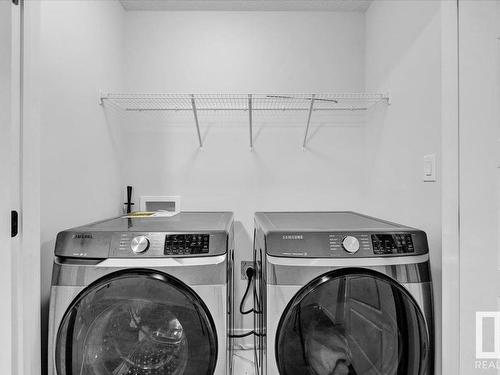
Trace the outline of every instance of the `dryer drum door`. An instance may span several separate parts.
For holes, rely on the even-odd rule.
[[[217,353],[217,341],[214,323],[203,301],[187,286],[176,279],[156,271],[140,270],[129,270],[114,273],[92,284],[79,295],[65,313],[58,331],[55,356],[55,363],[58,375],[164,375],[213,374],[216,365]]]
[[[429,375],[432,364],[431,338],[422,313],[412,296],[400,285],[390,278],[377,272],[360,269],[343,269],[320,277],[303,288],[290,302],[281,318],[276,337],[276,358],[279,371],[282,375]]]

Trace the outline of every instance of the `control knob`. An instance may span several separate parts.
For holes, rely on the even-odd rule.
[[[130,244],[130,247],[133,252],[137,254],[146,251],[149,247],[150,243],[149,239],[145,236],[141,235],[142,236],[137,236],[133,238]]]
[[[356,253],[359,250],[360,246],[359,240],[356,237],[352,236],[346,236],[343,240],[342,245],[344,249],[348,252],[352,254]]]

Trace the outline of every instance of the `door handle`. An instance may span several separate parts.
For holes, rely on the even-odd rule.
[[[19,227],[19,216],[17,211],[13,210],[11,212],[11,238],[13,238],[17,236],[18,235]]]

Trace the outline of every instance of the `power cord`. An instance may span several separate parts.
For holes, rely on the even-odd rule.
[[[251,287],[255,274],[255,270],[252,266],[246,269],[246,273],[248,280],[246,288],[243,296],[240,303],[239,310],[242,315],[246,315],[252,313],[260,313],[253,308],[245,311],[244,309],[244,305]],[[263,337],[264,335],[256,332],[254,330],[241,334],[234,334],[228,335],[232,338],[242,338],[254,335],[258,337]],[[254,287],[253,295],[257,298],[256,292]]]
[[[255,312],[254,308],[244,311],[244,304],[248,296],[249,291],[252,284],[253,279],[255,275],[255,271],[254,268],[250,267],[246,269],[246,274],[248,279],[246,288],[243,296],[240,303],[240,307],[239,307],[241,315],[246,315]]]
[[[244,304],[248,296],[252,282],[255,283],[254,279],[256,271],[253,267],[247,267],[246,273],[248,280],[246,288],[243,296],[240,303],[239,309],[241,314],[244,315],[252,313],[257,314],[261,314],[260,302],[258,296],[255,284],[253,290],[254,303],[257,307],[257,310],[254,308],[244,311]],[[240,334],[230,334],[229,337],[234,338],[242,338],[254,335],[254,349],[253,347],[254,356],[254,362],[256,373],[260,372],[259,371],[258,361],[259,361],[258,355],[258,351],[257,346],[255,342],[256,338],[255,337],[265,337],[265,334],[261,334],[253,330],[248,332]]]
[[[262,334],[260,334],[252,330],[252,331],[247,332],[242,334],[234,334],[228,335],[232,338],[242,338],[247,337],[253,335],[254,335],[258,337],[264,337],[264,335]]]

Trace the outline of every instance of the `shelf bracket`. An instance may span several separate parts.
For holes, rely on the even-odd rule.
[[[385,99],[386,99],[388,105],[391,105],[392,104],[392,100],[391,93],[390,91],[387,91],[385,95]]]
[[[254,149],[253,148],[253,111],[252,94],[249,94],[248,97],[248,101],[249,121],[249,140],[250,150]]]
[[[98,104],[102,106],[104,103],[104,99],[107,99],[107,95],[103,92],[101,92],[103,91],[99,92],[99,97]]]
[[[302,148],[305,149],[306,147],[306,145],[308,134],[309,129],[312,115],[314,108],[314,104],[316,95],[312,93],[310,101],[310,105],[308,115],[306,127],[304,136]]]
[[[198,117],[196,104],[194,94],[191,94],[191,101],[194,118],[197,131],[197,134],[200,148],[204,147],[203,146],[200,130]]]

